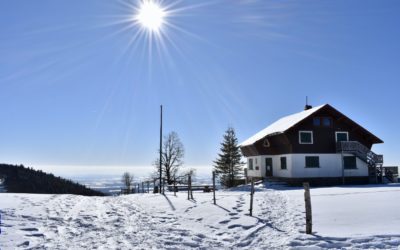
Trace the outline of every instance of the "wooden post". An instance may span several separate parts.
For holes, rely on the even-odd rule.
[[[192,184],[192,180],[190,177],[190,189],[191,199],[193,200],[194,199],[193,196]]]
[[[215,171],[212,172],[213,184],[213,197],[214,205],[216,205],[216,201],[215,190]]]
[[[176,196],[176,178],[174,174],[174,188],[173,186],[174,190],[174,196]]]
[[[153,179],[153,192],[154,194],[154,190],[156,185],[156,179]]]
[[[254,189],[254,181],[252,177],[251,180],[251,187],[250,202],[250,206],[249,213],[250,211],[250,216],[252,216],[253,209],[253,205]]]
[[[310,188],[309,183],[303,183],[304,191],[305,189],[304,195],[305,201],[306,219],[306,234],[312,234],[312,212],[311,203]]]
[[[188,200],[190,200],[190,187],[189,189],[190,183],[190,175],[188,175],[187,187],[188,193]]]
[[[151,181],[147,181],[147,193],[149,193],[149,188],[150,184],[149,186],[150,182]]]

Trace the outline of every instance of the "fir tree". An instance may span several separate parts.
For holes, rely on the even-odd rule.
[[[223,137],[223,141],[221,144],[220,154],[219,152],[218,157],[214,162],[214,170],[216,174],[219,178],[222,185],[226,187],[233,187],[235,184],[235,180],[239,179],[242,175],[242,170],[243,172],[242,165],[244,164],[241,160],[242,155],[241,154],[237,139],[233,128],[229,127],[225,133]]]

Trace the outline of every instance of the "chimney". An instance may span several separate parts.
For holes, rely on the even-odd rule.
[[[312,106],[310,105],[308,105],[308,96],[306,96],[306,104],[304,108],[304,110],[308,110],[312,108]]]

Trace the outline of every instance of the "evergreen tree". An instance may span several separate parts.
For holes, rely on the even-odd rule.
[[[241,160],[242,155],[241,154],[237,139],[233,128],[229,127],[225,133],[223,137],[223,141],[221,144],[220,154],[219,152],[218,157],[214,162],[214,170],[216,174],[219,178],[222,185],[226,187],[233,187],[235,184],[235,180],[239,179],[242,175],[242,165],[244,164]]]

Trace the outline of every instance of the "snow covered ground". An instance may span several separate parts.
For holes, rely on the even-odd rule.
[[[115,197],[88,197],[69,195],[0,194],[1,226],[0,245],[2,249],[28,248],[69,249],[183,249],[191,248],[212,249],[278,249],[286,248],[301,249],[337,248],[366,249],[382,248],[400,249],[400,186],[355,186],[324,188],[316,188],[311,190],[313,209],[314,235],[304,235],[304,206],[303,189],[273,189],[259,185],[256,190],[254,208],[254,217],[248,216],[249,196],[248,187],[242,187],[234,190],[217,192],[217,205],[212,205],[212,193],[194,193],[195,200],[187,201],[187,194],[181,191],[176,198],[171,192],[164,196],[155,194],[138,194]]]

